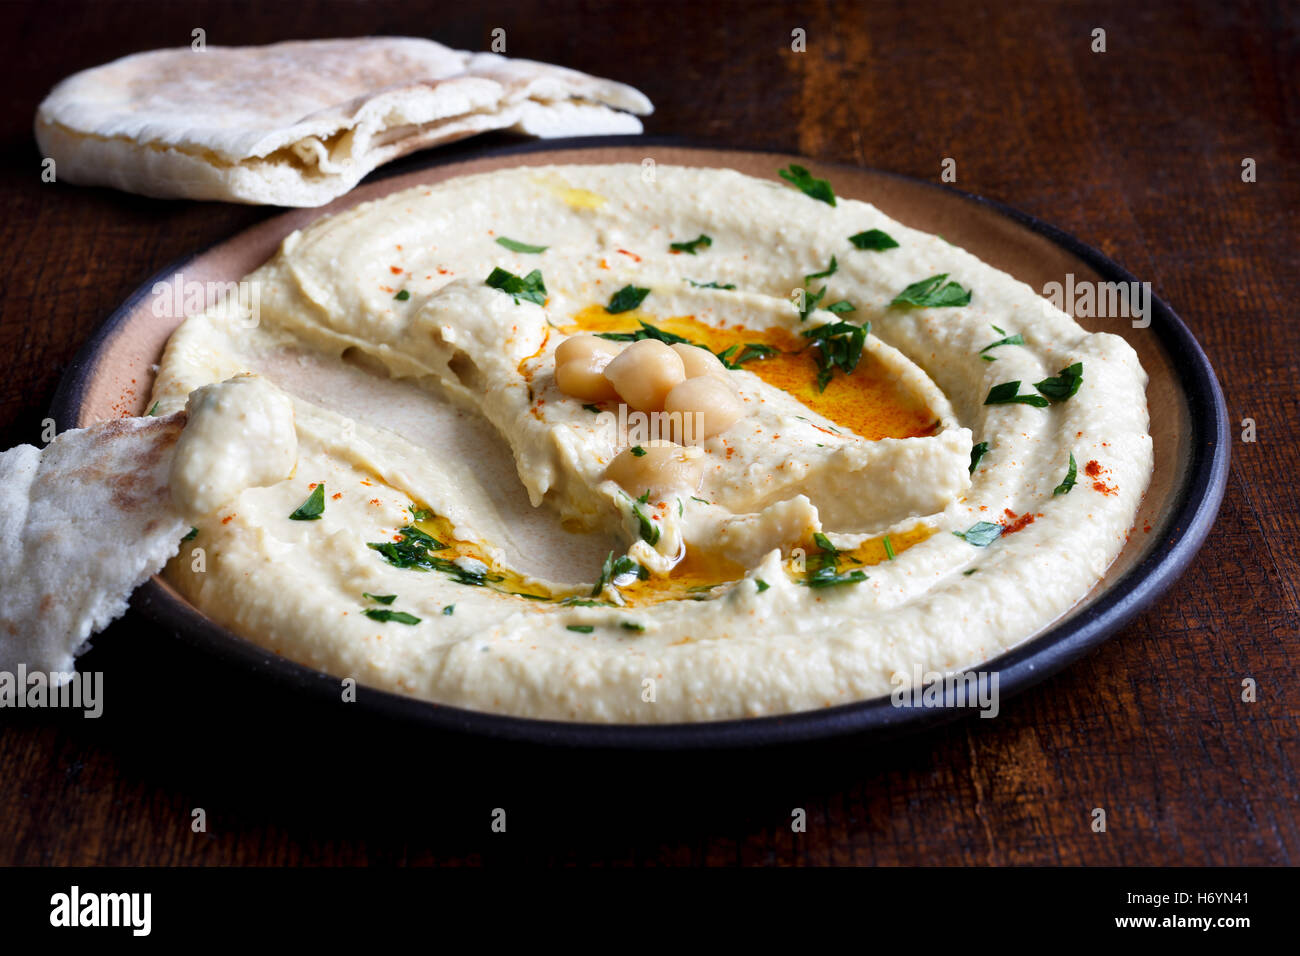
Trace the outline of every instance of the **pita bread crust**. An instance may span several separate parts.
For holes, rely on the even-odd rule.
[[[57,85],[37,110],[36,137],[44,155],[55,160],[58,178],[74,183],[104,185],[158,197],[211,199],[298,206],[320,206],[347,191],[376,166],[416,150],[489,130],[511,128],[537,135],[639,133],[642,125],[631,113],[651,113],[651,103],[634,88],[557,66],[485,53],[472,54],[414,37],[280,43],[266,47],[163,50],[133,55],[71,76]]]
[[[184,411],[166,417],[117,419],[59,435],[44,451],[25,444],[0,454],[0,670],[13,672],[21,662],[30,670],[72,673],[75,658],[91,635],[125,612],[130,594],[177,553],[188,525],[172,505],[168,477],[173,448],[186,420]]]

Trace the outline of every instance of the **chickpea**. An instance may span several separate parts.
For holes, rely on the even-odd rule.
[[[617,392],[603,374],[605,367],[621,350],[617,343],[589,335],[572,336],[559,344],[555,352],[556,367],[555,378],[557,386],[564,393],[585,403],[617,399]]]
[[[557,367],[575,360],[587,360],[595,356],[602,356],[604,365],[623,349],[619,343],[593,335],[582,334],[571,336],[562,341],[556,349],[554,355]]]
[[[617,483],[630,494],[637,497],[649,490],[653,496],[666,496],[674,492],[687,494],[698,491],[703,472],[703,456],[695,449],[687,449],[669,443],[646,447],[636,446],[624,450],[607,466],[604,477]],[[645,454],[637,455],[636,448],[640,448]]]
[[[680,356],[665,343],[652,339],[645,339],[631,344],[610,362],[604,370],[605,376],[627,404],[638,411],[651,412],[662,410],[665,397],[674,386],[686,379],[684,364]]]
[[[733,391],[727,382],[711,375],[707,375],[682,381],[670,391],[665,401],[665,411],[669,413],[681,413],[684,425],[689,424],[696,440],[703,440],[724,432],[748,413],[746,407]]]
[[[671,346],[683,361],[687,379],[710,374],[725,374],[727,370],[720,360],[709,350],[693,345],[678,343]]]

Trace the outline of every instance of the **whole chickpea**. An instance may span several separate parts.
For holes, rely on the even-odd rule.
[[[665,343],[654,339],[643,339],[628,346],[605,367],[604,374],[622,399],[631,407],[642,412],[661,411],[667,394],[686,377],[684,363],[679,355]]]
[[[709,350],[693,345],[681,343],[675,343],[671,347],[683,361],[686,377],[689,379],[704,375],[713,374],[725,375],[727,370],[720,360]]]
[[[607,467],[604,477],[617,483],[630,494],[637,497],[649,490],[653,496],[666,496],[674,492],[688,494],[698,491],[703,474],[703,458],[698,449],[689,449],[668,443],[646,447],[637,446],[626,449],[613,459]]]
[[[724,432],[747,414],[746,407],[727,382],[711,375],[706,375],[685,380],[674,387],[666,397],[664,410],[669,413],[681,413],[684,424],[689,422],[697,440],[703,440]]]
[[[585,402],[612,400],[618,397],[614,388],[604,375],[604,369],[622,349],[617,343],[591,335],[578,335],[565,339],[555,350],[556,369],[555,376],[557,386],[565,394]]]

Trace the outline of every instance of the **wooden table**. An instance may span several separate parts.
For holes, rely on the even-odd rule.
[[[132,615],[112,626],[84,664],[109,673],[105,715],[99,721],[5,712],[0,737],[0,863],[224,864],[549,862],[687,864],[1300,863],[1297,544],[1297,355],[1297,22],[1281,3],[1057,4],[882,3],[573,5],[369,3],[70,4],[47,1],[0,5],[5,69],[0,234],[0,447],[36,441],[61,370],[95,327],[133,288],[162,265],[270,215],[266,208],[153,200],[44,182],[30,127],[37,102],[62,75],[138,50],[186,44],[199,26],[212,44],[427,30],[453,47],[486,49],[494,26],[506,28],[510,55],[553,61],[636,84],[657,104],[647,131],[809,154],[937,180],[943,157],[956,158],[959,188],[1000,199],[1063,227],[1148,279],[1193,328],[1220,374],[1233,420],[1254,419],[1258,442],[1234,442],[1231,483],[1215,535],[1170,595],[1080,664],[1005,705],[999,720],[968,719],[885,747],[850,741],[788,752],[623,759],[512,750],[335,720],[288,703]],[[508,809],[507,835],[488,832],[492,808]],[[808,833],[791,834],[792,809],[807,809]],[[1107,833],[1091,832],[1092,808],[1107,809]],[[1258,682],[1258,702],[1240,701],[1243,678]],[[207,811],[207,833],[191,832],[192,809]],[[791,52],[792,29],[806,30],[807,53]],[[1091,52],[1093,28],[1106,29],[1106,53]],[[1255,159],[1258,182],[1242,183],[1242,160]]]

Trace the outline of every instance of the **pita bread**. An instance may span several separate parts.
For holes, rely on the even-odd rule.
[[[171,504],[168,477],[174,445],[186,421],[185,411],[165,417],[118,419],[61,434],[44,450],[25,444],[0,454],[0,670],[15,672],[20,663],[32,670],[69,674],[87,639],[125,611],[130,594],[177,553],[189,526]]]
[[[38,108],[35,131],[42,154],[55,160],[58,180],[88,185],[105,185],[156,197],[222,200],[290,206],[319,206],[348,191],[373,168],[413,151],[494,129],[509,129],[535,136],[639,133],[643,127],[635,115],[653,111],[648,98],[629,86],[549,64],[454,50],[429,40],[413,38],[365,38],[281,43],[262,47],[159,50],[137,54],[73,75],[56,86]]]

